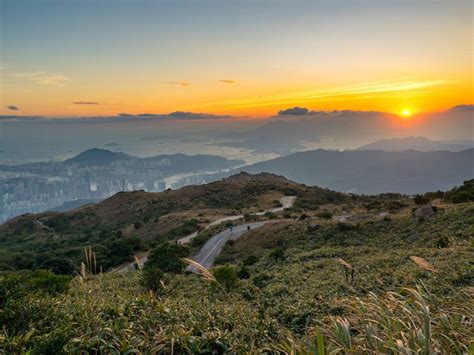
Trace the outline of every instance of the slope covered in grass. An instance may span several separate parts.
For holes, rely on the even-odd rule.
[[[222,258],[235,264],[234,269],[240,278],[235,285],[217,283],[193,274],[166,275],[159,291],[151,293],[143,284],[141,271],[119,274],[84,275],[73,280],[65,293],[38,287],[18,297],[10,297],[0,312],[0,321],[6,326],[0,341],[1,349],[10,352],[31,350],[38,353],[87,352],[196,353],[292,352],[307,353],[316,348],[345,353],[466,353],[473,337],[472,314],[474,207],[472,203],[440,204],[434,216],[421,220],[413,218],[410,206],[386,217],[373,217],[357,222],[340,223],[310,216],[301,221],[286,222],[256,231],[226,247]],[[8,285],[9,273],[0,277],[0,285]],[[346,272],[341,259],[353,267],[354,273]],[[422,258],[422,262],[415,263],[410,256]],[[424,263],[434,268],[435,272],[427,270]]]
[[[320,203],[343,201],[350,199],[347,195],[315,187],[309,187],[292,182],[282,177],[269,174],[252,175],[243,173],[210,184],[197,186],[188,186],[178,190],[170,190],[159,193],[147,193],[143,191],[119,193],[110,198],[99,203],[63,213],[52,212],[21,216],[0,226],[0,270],[35,269],[54,264],[57,271],[64,273],[72,273],[74,267],[78,268],[85,246],[91,245],[96,253],[99,266],[106,270],[123,262],[133,260],[131,255],[147,250],[160,241],[178,239],[198,230],[210,222],[224,216],[255,212],[275,207],[280,197],[287,195],[298,195],[301,202],[308,201],[314,206]]]

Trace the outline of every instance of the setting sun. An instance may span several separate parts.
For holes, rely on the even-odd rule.
[[[402,116],[405,118],[407,118],[411,116],[412,114],[411,110],[407,108],[406,108],[402,110]]]

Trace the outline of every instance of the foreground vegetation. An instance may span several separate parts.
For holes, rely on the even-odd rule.
[[[326,218],[320,209],[300,211],[298,221],[284,222],[256,230],[226,246],[221,257],[222,266],[195,275],[183,272],[189,250],[172,244],[160,244],[155,248],[145,269],[123,274],[107,273],[92,275],[85,268],[72,280],[43,271],[30,274],[5,273],[0,276],[0,295],[3,300],[0,310],[0,322],[3,326],[0,348],[4,353],[79,353],[227,353],[264,352],[302,354],[350,353],[461,354],[471,351],[474,338],[473,307],[474,204],[470,202],[454,204],[436,200],[434,216],[415,218],[410,204],[384,216],[376,214],[361,220],[342,222]]]

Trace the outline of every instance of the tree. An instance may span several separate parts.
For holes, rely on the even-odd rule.
[[[145,264],[145,269],[158,268],[163,272],[172,273],[181,273],[184,269],[186,265],[182,260],[182,258],[188,257],[190,253],[190,249],[185,245],[167,242],[163,242],[151,250],[147,261]]]

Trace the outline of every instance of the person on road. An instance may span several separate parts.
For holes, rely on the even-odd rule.
[[[250,231],[251,228],[249,224],[247,227],[247,231]]]
[[[230,228],[230,232],[233,233],[233,227],[231,224]]]

